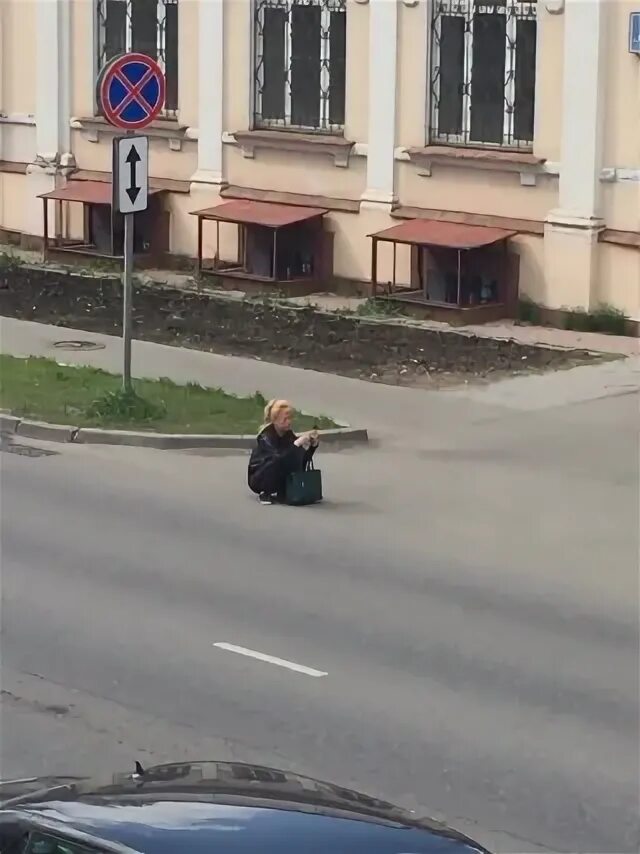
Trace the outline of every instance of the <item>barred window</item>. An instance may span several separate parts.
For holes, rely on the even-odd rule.
[[[503,0],[497,3],[487,3],[480,0],[433,0],[431,30],[431,143],[460,144],[530,149],[533,144],[537,23],[535,0]]]
[[[121,53],[135,51],[145,54],[156,60],[164,71],[166,80],[166,91],[164,115],[172,118],[176,116],[178,105],[178,0],[97,0],[98,38],[98,65],[100,69],[107,61]]]
[[[255,83],[254,122],[257,127],[290,128],[329,132],[340,131],[344,126],[345,106],[346,0],[254,0],[255,49],[254,66]]]

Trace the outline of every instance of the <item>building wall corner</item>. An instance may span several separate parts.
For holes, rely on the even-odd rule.
[[[604,228],[604,221],[596,219],[584,219],[580,221],[559,211],[552,211],[545,222],[544,237],[544,292],[542,302],[546,307],[554,309],[581,309],[589,311],[596,307],[598,301],[599,255],[600,248],[599,236]]]

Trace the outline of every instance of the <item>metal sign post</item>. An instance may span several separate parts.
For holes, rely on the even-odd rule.
[[[113,125],[130,134],[114,138],[113,149],[112,209],[124,217],[123,278],[123,389],[128,392],[131,388],[133,266],[135,214],[146,210],[148,205],[148,162],[149,148],[148,137],[132,135],[133,131],[146,127],[158,116],[164,104],[165,94],[165,78],[158,64],[148,56],[138,53],[127,53],[114,59],[102,69],[98,81],[98,99],[105,118]]]
[[[131,389],[132,334],[133,273],[134,226],[133,214],[124,214],[124,248],[123,271],[123,318],[122,325],[123,347],[123,388],[126,392]]]
[[[124,136],[115,138],[113,144],[113,210],[123,214],[124,220],[123,314],[123,349],[124,353],[123,374],[123,388],[128,391],[131,387],[132,300],[133,289],[134,215],[138,212],[146,210],[148,203],[148,138],[144,136]]]

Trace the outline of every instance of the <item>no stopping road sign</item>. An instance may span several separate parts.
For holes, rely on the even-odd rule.
[[[155,60],[141,53],[128,53],[115,58],[102,69],[98,83],[98,99],[105,118],[113,125],[124,130],[140,130],[155,120],[164,106],[166,85],[163,72]]]

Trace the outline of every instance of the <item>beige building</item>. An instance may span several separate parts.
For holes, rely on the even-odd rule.
[[[7,240],[43,240],[43,193],[68,187],[48,220],[51,237],[93,246],[118,255],[119,232],[110,235],[109,187],[113,128],[98,114],[95,77],[105,61],[123,51],[137,50],[157,57],[166,72],[167,92],[164,115],[148,129],[155,218],[139,251],[153,244],[176,255],[196,257],[200,224],[192,212],[225,204],[225,208],[200,221],[203,257],[235,275],[304,284],[305,279],[372,282],[372,242],[377,245],[374,274],[383,291],[442,307],[488,305],[507,301],[513,290],[550,309],[593,308],[606,302],[640,322],[640,57],[629,51],[629,21],[640,4],[623,0],[504,0],[495,4],[471,0],[0,0],[0,231]]]

